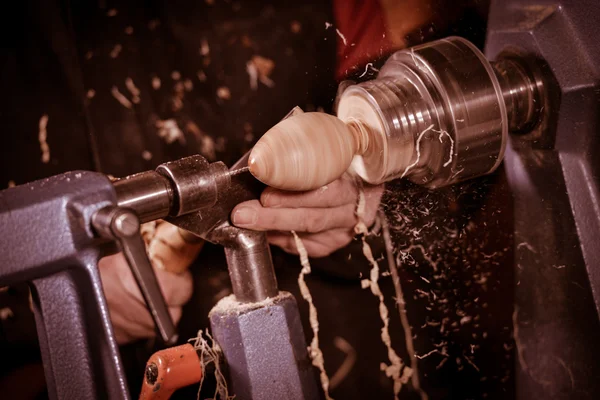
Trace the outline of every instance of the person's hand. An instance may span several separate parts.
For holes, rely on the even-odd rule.
[[[156,333],[155,325],[132,273],[122,253],[100,259],[99,269],[114,331],[118,344],[124,344],[140,339],[154,337]],[[181,317],[183,305],[190,299],[192,292],[192,280],[191,275],[187,268],[201,249],[201,243],[192,244],[186,243],[178,235],[177,228],[167,223],[159,225],[148,247],[150,255],[158,281],[174,322],[177,323]]]
[[[356,214],[358,190],[353,177],[345,175],[335,181],[321,188],[305,192],[290,192],[269,188],[263,190],[260,200],[252,200],[237,205],[231,214],[232,221],[236,226],[253,230],[268,231],[268,238],[270,243],[280,247],[288,253],[298,254],[293,236],[290,231],[296,231],[303,241],[309,256],[314,257],[324,257],[349,244],[355,235],[354,228],[358,220]],[[364,221],[367,226],[373,225],[383,190],[383,185],[373,186],[364,184],[366,203]]]

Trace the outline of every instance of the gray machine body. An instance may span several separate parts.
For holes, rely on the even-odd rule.
[[[0,192],[0,228],[2,263],[0,270],[0,287],[26,281],[31,281],[32,302],[43,360],[48,391],[51,398],[70,399],[97,398],[128,399],[128,390],[103,291],[97,265],[98,258],[117,249],[105,241],[97,239],[91,229],[91,218],[95,211],[108,205],[116,204],[114,189],[106,176],[97,173],[81,171],[67,173]]]
[[[596,0],[564,0],[558,1],[498,0],[492,2],[486,44],[486,56],[493,61],[501,52],[517,50],[541,63],[543,72],[556,90],[547,92],[545,98],[546,118],[536,131],[524,136],[512,135],[506,152],[504,164],[514,198],[515,288],[513,319],[516,350],[516,397],[520,399],[592,399],[600,396],[599,365],[600,347],[597,339],[600,328],[598,313],[600,308],[600,164],[595,158],[600,150],[600,6]]]

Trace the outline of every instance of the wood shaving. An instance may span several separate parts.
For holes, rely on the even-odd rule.
[[[373,71],[377,72],[380,70],[376,68],[372,65],[374,64],[370,62],[366,64],[365,69],[365,71],[358,77],[360,78],[364,77],[367,73],[370,67]]]
[[[39,130],[38,139],[40,144],[40,148],[42,155],[40,160],[44,163],[48,163],[50,160],[50,150],[49,146],[47,142],[47,126],[49,118],[47,114],[43,114],[39,121]]]
[[[429,131],[433,129],[434,125],[432,124],[427,128],[420,133],[417,139],[415,147],[417,157],[415,161],[406,167],[406,168],[401,176],[401,178],[405,178],[404,177],[408,171],[419,163],[420,159],[420,143],[425,134]]]
[[[155,125],[158,129],[157,133],[159,137],[163,139],[168,145],[178,140],[182,145],[186,143],[185,137],[183,132],[179,127],[175,119],[169,119],[167,120],[160,120],[156,121]]]
[[[356,213],[358,221],[354,229],[356,233],[361,235],[361,239],[363,244],[363,252],[366,258],[372,266],[369,279],[363,279],[360,284],[363,289],[370,288],[373,295],[379,299],[379,313],[384,326],[381,329],[381,339],[387,350],[390,364],[381,363],[380,367],[387,377],[392,378],[393,384],[394,399],[398,400],[400,391],[403,385],[407,383],[412,373],[412,369],[404,364],[393,348],[391,342],[391,338],[389,332],[389,311],[385,303],[385,299],[381,291],[378,283],[379,277],[379,266],[372,253],[372,249],[366,240],[368,233],[368,229],[364,222],[364,217],[366,205],[366,200],[363,187],[359,182],[359,198]]]
[[[159,77],[155,76],[152,79],[151,84],[153,89],[155,90],[159,90],[161,86],[161,81]]]
[[[253,90],[257,90],[258,86],[258,71],[255,65],[252,61],[248,61],[246,64],[246,70],[249,76],[250,82],[250,88]]]
[[[193,84],[191,80],[190,79],[186,79],[183,83],[183,88],[184,86],[185,91],[190,92],[193,90]]]
[[[339,36],[342,41],[345,47],[347,45],[347,41],[345,37],[340,31],[340,30],[336,28],[336,32],[338,36]]]
[[[272,87],[274,86],[274,82],[269,78],[275,66],[275,64],[273,60],[260,56],[254,55],[251,60],[256,67],[258,74],[258,78],[265,86]]]
[[[122,45],[120,44],[116,44],[113,48],[110,53],[110,57],[114,59],[116,59],[119,55],[122,50]]]
[[[132,95],[132,102],[137,105],[140,101],[140,91],[135,85],[132,79],[128,77],[125,81],[125,85]]]
[[[3,321],[8,319],[14,317],[14,314],[11,308],[7,307],[5,307],[0,309],[0,320],[2,320]]]
[[[417,356],[414,347],[413,336],[406,310],[406,304],[395,260],[393,253],[393,247],[388,223],[384,213],[380,212],[378,217],[381,223],[386,250],[386,255],[388,262],[388,268],[391,274],[396,296],[396,302],[398,305],[399,316],[404,333],[405,342],[405,346],[410,358],[411,364],[410,368],[406,368],[410,371],[410,377],[413,387],[419,394],[422,400],[428,400],[428,395],[421,387],[419,377]]]
[[[196,139],[200,144],[200,153],[210,161],[216,160],[216,156],[215,145],[213,138],[209,135],[204,132],[198,127],[196,123],[189,121],[185,127],[186,131],[194,135]]]
[[[325,28],[326,30],[332,27],[334,25],[328,22],[325,22]]]
[[[442,131],[436,130],[431,130],[439,134],[439,139],[440,143],[443,143],[442,139],[444,135],[447,136],[450,142],[450,147],[448,160],[443,164],[443,167],[446,167],[451,164],[452,160],[453,160],[454,146],[454,141],[447,131],[443,130]]]
[[[313,337],[309,349],[309,354],[311,358],[313,366],[317,367],[320,372],[320,378],[321,384],[326,400],[332,400],[329,394],[329,379],[325,370],[323,353],[320,348],[318,335],[319,329],[319,324],[317,310],[314,304],[311,293],[305,280],[305,276],[311,274],[311,267],[308,258],[307,252],[302,241],[295,231],[291,231],[300,257],[300,261],[302,268],[298,278],[298,283],[302,296],[309,306],[309,317],[310,323],[313,333]]]
[[[231,93],[228,87],[223,86],[218,88],[216,93],[218,98],[224,100],[230,100],[231,98]]]
[[[336,336],[334,339],[334,346],[346,354],[346,357],[343,362],[338,369],[331,378],[329,387],[332,389],[336,387],[345,379],[352,369],[356,361],[356,352],[354,348],[342,337]]]
[[[299,34],[302,30],[302,26],[300,22],[295,20],[291,22],[290,27],[291,32],[295,34]]]
[[[112,95],[120,104],[129,109],[132,109],[133,106],[131,102],[121,93],[117,87],[118,86],[113,86],[111,89],[111,93]]]
[[[221,370],[221,360],[223,357],[223,352],[217,343],[207,331],[205,335],[207,339],[204,338],[203,330],[199,330],[196,338],[189,339],[188,342],[192,342],[195,349],[198,354],[202,371],[202,377],[199,384],[198,395],[198,399],[200,399],[200,394],[205,376],[206,372],[206,366],[213,363],[214,369],[214,374],[216,382],[216,388],[213,398],[217,399],[217,394],[223,400],[232,400],[236,396],[231,396],[229,395],[227,382],[223,373]]]
[[[201,46],[199,50],[200,54],[203,56],[208,56],[210,53],[210,48],[208,42],[204,37],[201,41]]]

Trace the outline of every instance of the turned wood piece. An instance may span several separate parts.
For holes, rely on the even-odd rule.
[[[367,150],[369,142],[369,134],[362,124],[354,120],[343,121],[334,116],[323,113],[310,112],[293,116],[282,121],[266,132],[253,148],[249,160],[249,170],[260,181],[270,186],[284,190],[304,191],[319,188],[339,178],[350,166],[354,156],[362,154]]]

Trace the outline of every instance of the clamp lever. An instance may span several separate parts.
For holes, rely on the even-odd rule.
[[[140,233],[140,221],[137,215],[129,209],[115,206],[108,206],[97,211],[92,218],[92,224],[99,235],[105,238],[118,241],[139,287],[162,339],[168,345],[174,344],[178,338],[175,326],[170,316],[166,302],[163,296],[151,263],[148,257],[144,243]]]

